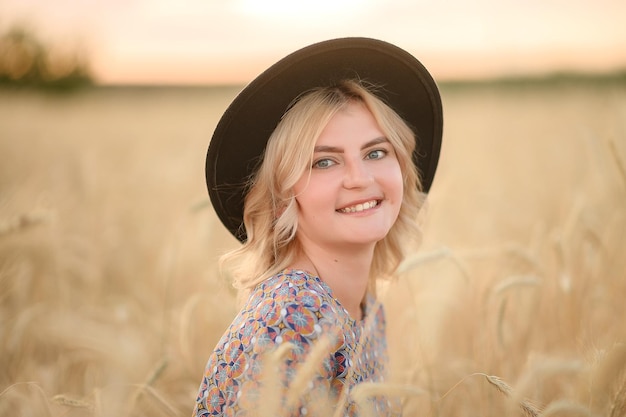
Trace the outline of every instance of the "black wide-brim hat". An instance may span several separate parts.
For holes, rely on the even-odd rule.
[[[404,50],[389,43],[369,38],[340,38],[314,44],[292,53],[279,61],[262,73],[242,90],[226,110],[216,127],[208,149],[206,164],[206,179],[211,202],[220,220],[233,235],[243,243],[246,239],[246,233],[243,223],[244,199],[248,180],[258,167],[269,138],[292,101],[305,92],[317,87],[331,86],[347,79],[361,80],[379,87],[373,92],[403,118],[416,134],[416,149],[413,155],[413,160],[418,170],[424,192],[428,192],[434,177],[439,157],[443,127],[442,104],[436,83],[422,64],[413,56]]]

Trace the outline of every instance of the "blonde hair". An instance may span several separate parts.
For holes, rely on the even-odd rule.
[[[247,239],[243,246],[223,256],[220,262],[222,266],[233,263],[231,270],[234,286],[243,298],[257,284],[289,266],[297,254],[299,245],[295,237],[298,221],[297,204],[292,191],[294,185],[311,166],[315,143],[330,119],[350,103],[359,102],[366,106],[395,150],[403,176],[404,195],[398,218],[385,238],[376,244],[370,275],[370,291],[375,292],[376,279],[390,277],[405,256],[404,249],[410,241],[418,242],[421,235],[416,220],[423,201],[422,187],[412,157],[415,146],[415,134],[396,113],[372,92],[373,86],[367,86],[362,82],[347,79],[336,86],[318,88],[304,93],[293,102],[270,137],[260,166],[249,182],[244,208],[244,223]]]

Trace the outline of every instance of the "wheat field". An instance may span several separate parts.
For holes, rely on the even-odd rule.
[[[206,88],[94,88],[66,94],[20,90],[0,90],[0,416],[74,416],[189,416],[207,357],[236,312],[235,295],[215,265],[220,254],[238,244],[220,225],[208,202],[203,173],[206,148],[216,122],[238,90],[237,86]],[[383,391],[402,400],[405,416],[626,416],[626,84],[563,83],[442,87],[445,120],[444,143],[436,179],[421,218],[424,243],[403,265],[396,281],[386,287],[382,300],[387,308],[392,378],[387,386],[365,387],[373,392]]]

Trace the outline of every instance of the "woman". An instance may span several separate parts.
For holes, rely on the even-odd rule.
[[[390,277],[404,257],[404,251],[420,234],[415,220],[424,194],[429,188],[436,169],[442,134],[441,104],[436,85],[424,67],[413,56],[388,43],[366,38],[342,38],[319,43],[295,52],[268,69],[243,90],[226,111],[216,129],[207,154],[207,182],[212,202],[223,224],[244,244],[224,258],[233,271],[234,283],[241,292],[245,304],[210,356],[198,395],[194,415],[328,415],[358,415],[360,406],[383,416],[398,413],[387,400],[377,395],[364,403],[351,395],[359,382],[383,382],[385,374],[386,350],[384,309],[376,300],[376,280]]]

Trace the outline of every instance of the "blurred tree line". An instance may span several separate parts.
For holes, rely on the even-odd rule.
[[[85,86],[93,84],[93,80],[86,57],[77,50],[70,48],[66,45],[45,44],[34,32],[22,27],[14,27],[3,33],[0,33],[0,86],[10,86],[47,87],[64,89]]]

